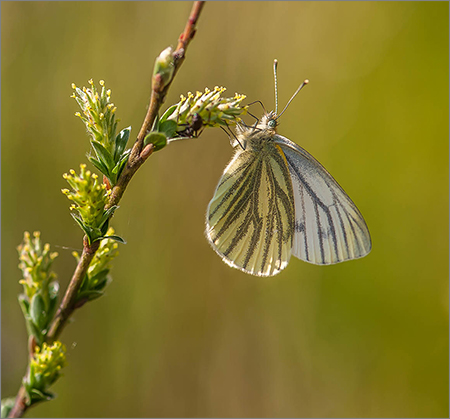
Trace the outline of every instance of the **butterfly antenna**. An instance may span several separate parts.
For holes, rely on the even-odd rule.
[[[307,79],[303,81],[303,82],[296,91],[288,102],[285,107],[280,114],[280,115],[277,116],[277,119],[284,113],[290,104],[303,87],[307,85],[309,82],[309,80]]]
[[[277,114],[278,106],[278,102],[277,83],[277,68],[278,62],[275,58],[273,66],[274,76],[274,81],[275,99],[275,115]]]

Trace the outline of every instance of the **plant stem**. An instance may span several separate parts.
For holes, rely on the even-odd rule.
[[[125,190],[128,183],[134,174],[145,161],[152,153],[151,145],[148,149],[143,149],[144,139],[148,132],[151,128],[158,113],[163,103],[169,88],[177,72],[185,58],[185,52],[196,31],[195,27],[202,9],[204,5],[205,1],[196,1],[193,5],[191,12],[184,31],[179,38],[177,49],[173,52],[174,64],[174,72],[171,81],[165,85],[162,84],[160,75],[154,75],[152,82],[152,92],[147,113],[132,150],[127,164],[117,183],[114,187],[108,204],[106,209],[118,204]]]
[[[16,397],[15,405],[14,406],[11,410],[8,417],[11,418],[17,418],[22,417],[28,407],[27,404],[27,399],[25,387],[22,385],[20,388]]]
[[[57,339],[71,314],[75,308],[75,302],[78,291],[86,274],[90,264],[94,256],[100,245],[100,241],[96,241],[90,245],[88,243],[85,235],[83,250],[81,256],[60,306],[53,320],[46,338],[46,342],[52,342]]]
[[[144,139],[147,133],[151,128],[175,75],[185,58],[185,52],[196,31],[195,27],[205,1],[195,1],[183,33],[179,37],[177,48],[173,53],[174,61],[174,73],[171,81],[167,85],[162,85],[160,75],[154,76],[152,82],[152,91],[148,110],[140,131],[130,154],[129,160],[110,196],[106,209],[118,204],[130,180],[139,168],[153,152],[153,146],[150,144],[143,149]],[[46,340],[51,342],[57,339],[71,315],[75,309],[75,301],[78,290],[86,274],[88,268],[101,242],[97,241],[89,245],[85,236],[83,251],[60,306],[49,329]],[[22,417],[29,406],[24,385],[19,388],[14,407],[9,414],[10,418]]]

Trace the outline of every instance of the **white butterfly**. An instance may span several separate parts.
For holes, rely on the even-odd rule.
[[[276,132],[278,117],[276,111],[265,114],[255,127],[238,126],[237,135],[233,143],[235,154],[223,173],[207,209],[206,224],[206,235],[212,247],[222,258],[224,262],[247,273],[259,276],[271,276],[278,273],[287,266],[291,255],[310,263],[322,265],[332,264],[362,257],[371,251],[371,241],[369,231],[362,215],[349,197],[322,165],[304,149]],[[286,106],[281,115],[295,96],[308,81],[304,81]],[[276,87],[276,60],[274,67]]]

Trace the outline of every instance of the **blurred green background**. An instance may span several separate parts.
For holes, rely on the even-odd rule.
[[[269,110],[273,105],[272,59],[279,60],[279,100],[282,107],[305,77],[311,81],[282,117],[279,132],[306,148],[333,174],[363,212],[373,238],[373,250],[367,258],[329,267],[312,266],[293,257],[288,268],[276,277],[261,280],[225,266],[204,238],[205,210],[232,151],[226,135],[218,129],[206,130],[199,139],[174,144],[153,155],[133,179],[112,224],[129,243],[121,247],[106,296],[80,310],[63,334],[69,361],[64,377],[53,387],[59,398],[31,410],[36,417],[198,417],[219,416],[270,417],[448,417],[448,113],[449,5],[445,2],[207,2],[187,57],[170,90],[165,105],[176,103],[180,94],[220,85],[247,95],[248,102],[261,99]],[[64,287],[75,267],[71,249],[80,249],[82,235],[68,211],[69,202],[59,189],[67,187],[61,174],[85,161],[89,143],[83,124],[73,115],[77,110],[70,84],[86,85],[89,78],[105,80],[118,109],[119,129],[131,125],[136,136],[147,109],[154,58],[169,45],[175,46],[191,8],[190,2],[1,2],[2,159],[2,397],[15,395],[26,365],[26,331],[16,295],[21,291],[16,246],[21,242],[24,230],[38,230],[60,255],[54,266]]]

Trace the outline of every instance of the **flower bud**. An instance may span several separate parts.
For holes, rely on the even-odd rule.
[[[166,86],[172,79],[174,71],[174,66],[173,51],[172,47],[168,47],[160,53],[155,62],[154,70],[153,74],[155,77],[158,73],[160,75],[163,86]]]

